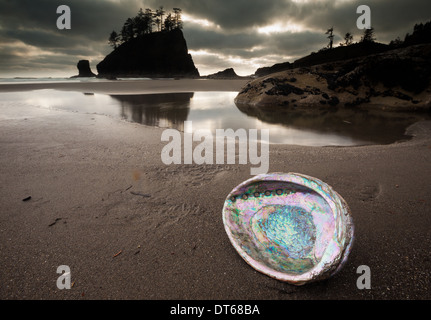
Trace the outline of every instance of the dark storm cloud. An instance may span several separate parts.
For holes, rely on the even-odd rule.
[[[61,63],[75,74],[78,58],[86,58],[91,59],[93,68],[112,49],[106,44],[109,33],[114,29],[119,31],[126,18],[136,15],[139,8],[149,8],[156,9],[162,4],[167,12],[177,6],[189,17],[208,20],[214,27],[205,27],[190,21],[184,22],[184,33],[190,50],[196,51],[203,50],[213,55],[196,57],[194,61],[201,61],[201,66],[210,66],[212,60],[215,67],[232,67],[230,58],[239,58],[271,63],[294,59],[320,49],[328,43],[324,32],[333,25],[335,32],[335,45],[339,43],[346,32],[352,32],[358,42],[362,32],[356,28],[357,13],[356,8],[362,4],[370,5],[372,12],[372,22],[378,41],[387,42],[399,36],[402,40],[407,32],[411,32],[415,23],[429,21],[431,9],[431,1],[415,0],[384,0],[363,2],[362,0],[341,1],[323,0],[306,2],[286,0],[113,0],[79,0],[69,1],[45,0],[0,0],[0,74],[26,68],[30,71],[33,63],[39,70],[45,61],[50,68],[61,68]],[[57,30],[56,25],[57,15],[56,10],[60,4],[68,5],[72,12],[72,30]],[[301,25],[304,29],[297,32],[283,31],[267,34],[257,32],[257,28],[273,24],[286,22]],[[37,57],[37,49],[43,57]]]
[[[44,30],[61,34],[64,30],[61,31],[56,28],[56,21],[59,16],[56,12],[57,8],[60,4],[68,5],[71,9],[72,17],[72,29],[67,31],[67,36],[79,35],[89,39],[94,39],[98,40],[102,36],[106,36],[106,28],[110,25],[113,27],[123,22],[126,18],[135,13],[139,9],[120,5],[120,4],[104,0],[94,0],[90,1],[86,0],[62,1],[50,0],[20,0],[16,1],[0,0],[0,25],[8,29],[31,29]]]
[[[79,58],[100,56],[110,52],[106,42],[110,32],[115,27],[122,24],[127,17],[135,14],[136,8],[131,8],[107,1],[97,0],[88,1],[80,0],[69,1],[41,0],[36,1],[26,0],[11,1],[5,0],[0,0],[0,55],[4,58],[0,65],[0,74],[9,74],[19,70],[29,71],[43,69],[43,62],[46,61],[46,70],[69,70],[75,74],[76,64]],[[57,30],[56,23],[59,14],[55,13],[60,4],[68,5],[71,9],[72,23],[72,30]],[[36,57],[34,50],[29,50],[33,47],[40,49],[42,55],[46,53],[46,57]]]
[[[275,16],[280,16],[280,12],[286,12],[289,8],[293,7],[291,1],[281,0],[191,0],[169,0],[161,1],[155,0],[145,1],[153,8],[157,8],[163,3],[164,8],[170,10],[174,7],[180,7],[183,11],[200,18],[207,19],[222,27],[227,30],[236,30],[245,29],[254,26],[260,26],[271,22]]]
[[[233,34],[224,33],[221,29],[220,31],[214,30],[206,30],[196,25],[186,24],[186,28],[184,30],[184,34],[187,40],[188,45],[190,48],[209,49],[218,50],[216,49],[243,48],[251,48],[260,44],[264,40],[262,36],[258,34],[249,32],[245,32]]]
[[[416,22],[424,22],[430,19],[431,1],[417,0],[383,0],[365,1],[361,0],[341,1],[327,0],[300,2],[288,0],[167,0],[163,1],[166,10],[176,6],[181,7],[183,11],[200,18],[207,19],[222,27],[225,32],[237,32],[255,26],[262,26],[279,21],[292,21],[316,29],[325,31],[333,25],[340,35],[348,32],[361,33],[356,27],[357,14],[355,9],[360,5],[367,5],[371,7],[373,27],[383,35],[388,36],[404,36],[406,32],[410,31]],[[161,1],[157,0],[145,1],[155,9],[160,5]]]
[[[277,34],[271,37],[268,42],[268,47],[272,48],[272,52],[277,52],[279,55],[283,52],[289,52],[289,55],[296,57],[299,57],[310,53],[313,51],[317,51],[322,48],[326,46],[328,42],[325,36],[324,36],[319,32],[305,31],[303,32],[289,33],[289,32]],[[336,43],[338,38],[336,36],[333,41]]]
[[[227,34],[222,31],[204,30],[202,28],[189,26],[184,32],[190,48],[197,48],[227,55],[236,55],[245,58],[253,58],[265,54],[271,54],[295,56],[299,56],[311,52],[312,50],[319,49],[326,45],[326,37],[319,32],[304,31],[302,32],[283,32],[271,35],[245,31],[241,33],[231,34]]]
[[[431,1],[417,0],[389,0],[369,1],[357,0],[338,2],[328,0],[310,3],[300,4],[296,5],[295,15],[292,15],[293,21],[302,23],[312,28],[324,30],[332,26],[336,34],[343,35],[348,31],[359,36],[363,33],[356,26],[356,21],[359,16],[356,12],[356,8],[361,5],[368,5],[371,9],[371,15],[372,25],[375,30],[378,39],[382,42],[388,42],[398,37],[403,38],[407,32],[411,32],[415,23],[428,21],[431,17],[430,15],[431,9]],[[355,40],[359,41],[359,37]]]

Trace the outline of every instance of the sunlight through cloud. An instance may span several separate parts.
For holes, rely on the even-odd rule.
[[[182,19],[184,22],[188,22],[200,25],[200,26],[208,28],[213,28],[220,29],[220,26],[206,19],[202,19],[196,18],[192,16],[186,14],[182,14]]]
[[[302,26],[298,24],[292,23],[288,23],[284,22],[284,23],[279,22],[277,23],[257,28],[258,33],[263,34],[286,33],[284,32],[287,32],[296,33],[305,31],[306,29]]]

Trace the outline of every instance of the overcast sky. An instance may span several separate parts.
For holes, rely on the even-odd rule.
[[[257,68],[287,61],[292,62],[298,58],[325,47],[328,43],[325,33],[328,28],[334,27],[336,46],[347,31],[354,34],[354,41],[359,41],[362,31],[356,28],[357,13],[356,8],[364,3],[371,8],[373,25],[378,42],[387,43],[397,37],[403,38],[407,32],[412,32],[415,23],[429,21],[431,17],[431,0],[375,0],[371,1],[353,0],[75,0],[71,1],[43,0],[0,0],[0,77],[31,76],[71,76],[77,74],[76,64],[81,59],[89,59],[92,70],[96,73],[96,66],[112,49],[106,42],[112,29],[119,31],[127,18],[135,16],[140,7],[156,9],[161,5],[168,11],[177,6],[183,10],[184,27],[183,31],[191,54],[201,76],[233,67],[239,75],[253,74]],[[71,30],[57,30],[56,21],[59,16],[56,12],[58,6],[64,4],[71,8]]]

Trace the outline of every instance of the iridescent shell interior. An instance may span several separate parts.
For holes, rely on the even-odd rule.
[[[226,231],[232,244],[245,261],[257,270],[274,278],[294,284],[300,285],[313,281],[327,278],[337,272],[345,262],[350,251],[353,239],[353,223],[349,209],[345,201],[328,185],[318,179],[304,175],[292,173],[285,174],[277,173],[260,175],[246,181],[234,189],[226,199],[223,211],[223,220]]]

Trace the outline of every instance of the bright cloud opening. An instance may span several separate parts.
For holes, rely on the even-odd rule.
[[[184,22],[188,22],[200,25],[201,26],[207,28],[213,28],[220,29],[220,26],[206,19],[202,19],[196,18],[192,16],[186,14],[182,14],[181,17],[183,21]]]
[[[277,33],[283,33],[287,32],[296,33],[305,31],[307,29],[302,26],[298,24],[292,23],[283,22],[279,22],[277,23],[257,28],[258,33],[263,34],[268,34],[266,35]]]

